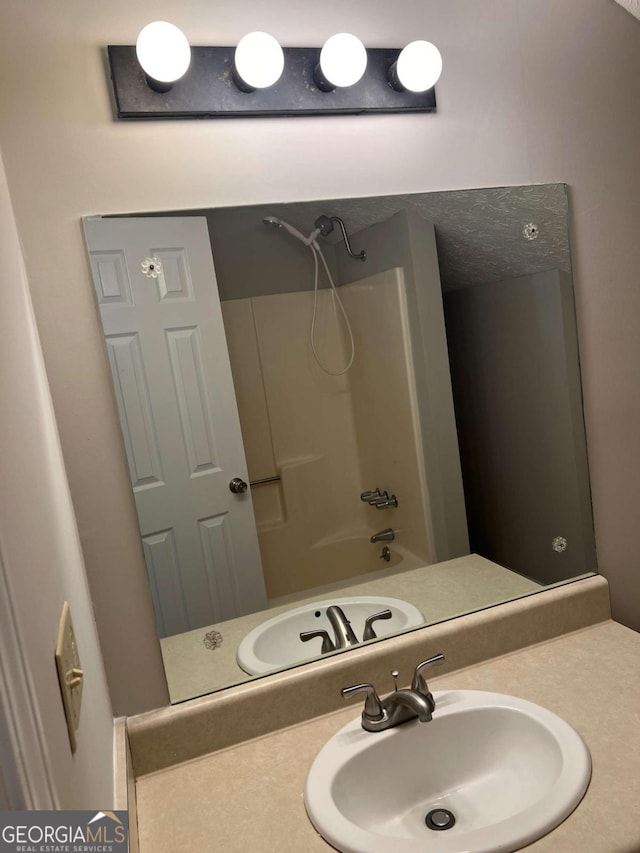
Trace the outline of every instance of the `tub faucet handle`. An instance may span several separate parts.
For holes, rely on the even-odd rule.
[[[378,509],[386,509],[391,507],[396,508],[398,507],[398,500],[395,494],[390,495],[386,492],[383,492],[383,497],[379,499],[374,501],[369,501],[370,505],[374,505]]]
[[[376,506],[379,504],[389,500],[389,495],[387,491],[383,491],[377,496],[374,495],[368,502],[370,506]]]
[[[360,500],[363,502],[369,502],[373,500],[377,500],[381,498],[383,494],[379,488],[372,490],[364,491],[360,496]]]

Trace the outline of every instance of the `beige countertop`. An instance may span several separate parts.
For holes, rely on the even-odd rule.
[[[431,680],[432,689],[477,689],[513,694],[548,707],[570,723],[584,738],[592,754],[593,776],[585,798],[570,817],[554,831],[525,849],[540,853],[639,853],[640,841],[640,635],[613,622],[606,622]],[[332,849],[315,831],[306,817],[302,795],[305,779],[313,759],[327,740],[342,726],[359,714],[359,704],[143,777],[136,782],[140,853],[175,853],[186,850],[209,850],[221,853],[325,853]]]
[[[310,597],[301,596],[296,602],[278,606],[263,612],[251,614],[206,627],[161,639],[161,647],[171,702],[176,703],[230,685],[251,679],[236,663],[237,647],[246,634],[264,621],[303,604],[334,597],[338,603],[341,598],[354,595],[371,595],[404,599],[418,608],[424,615],[426,624],[433,624],[460,614],[471,612],[542,590],[541,585],[478,555],[466,556],[359,583],[328,594],[316,594]],[[204,646],[205,635],[215,629],[222,636],[222,644],[213,650]]]

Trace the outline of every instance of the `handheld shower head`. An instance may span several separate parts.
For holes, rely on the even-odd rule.
[[[283,228],[292,236],[299,240],[307,246],[317,246],[316,239],[320,231],[315,230],[308,236],[306,236],[293,226],[277,217],[269,215],[262,219],[264,224],[279,228]]]
[[[316,220],[314,228],[307,237],[293,226],[284,220],[272,215],[268,215],[262,218],[263,224],[277,228],[282,228],[309,248],[313,256],[315,272],[314,277],[314,290],[313,309],[310,332],[310,344],[314,359],[320,368],[326,373],[333,376],[341,376],[349,370],[353,362],[355,353],[354,338],[348,318],[332,277],[331,272],[323,253],[317,241],[319,235],[329,233],[333,226],[332,218],[323,216]],[[319,260],[321,260],[328,278],[331,290],[331,296],[341,313],[350,341],[351,353],[346,367],[337,371],[332,370],[324,365],[316,349],[315,334],[319,279]],[[343,224],[340,219],[335,220]],[[365,255],[364,251],[361,256]]]

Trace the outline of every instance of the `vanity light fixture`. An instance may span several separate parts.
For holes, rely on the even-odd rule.
[[[155,21],[145,26],[139,33],[136,44],[136,57],[145,74],[147,83],[151,89],[159,93],[168,92],[176,81],[183,77],[189,67],[191,60],[191,49],[187,38],[177,26],[164,21]]]
[[[410,43],[401,51],[397,60],[389,70],[389,81],[394,88],[399,91],[407,90],[415,93],[424,92],[432,88],[440,77],[442,69],[442,58],[440,52],[432,43],[422,40],[417,40]]]
[[[442,60],[436,47],[425,41],[415,41],[403,48],[366,48],[354,34],[340,33],[330,37],[322,47],[281,47],[274,36],[261,32],[252,32],[243,37],[236,47],[190,47],[186,37],[177,27],[166,22],[155,22],[142,29],[136,46],[110,45],[108,51],[118,119],[170,119],[236,117],[257,117],[398,112],[428,112],[437,109],[434,86],[442,67]]]
[[[278,41],[268,33],[262,32],[252,32],[242,37],[236,48],[234,58],[234,82],[242,91],[247,93],[273,86],[280,78],[284,69],[284,53]]]
[[[314,72],[314,80],[317,86],[324,92],[332,91],[338,87],[349,87],[355,85],[365,73],[367,65],[367,52],[360,39],[349,33],[339,33],[330,37],[323,46],[320,53],[320,60]]]

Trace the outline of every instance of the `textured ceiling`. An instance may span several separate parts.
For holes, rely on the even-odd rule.
[[[442,284],[445,291],[557,268],[571,272],[568,226],[568,206],[565,184],[544,185],[467,190],[379,197],[302,202],[255,207],[256,218],[271,213],[284,218],[306,233],[312,229],[315,218],[321,214],[340,216],[344,220],[349,234],[355,234],[370,225],[384,221],[402,210],[408,210],[435,224]],[[532,223],[537,227],[538,237],[532,240],[524,238],[523,229]],[[356,251],[366,247],[366,240],[355,237],[351,243]],[[330,239],[337,241],[339,237],[337,228]],[[233,209],[226,209],[226,216],[233,216]]]
[[[637,18],[640,19],[640,0],[617,0],[618,3],[626,9]]]

